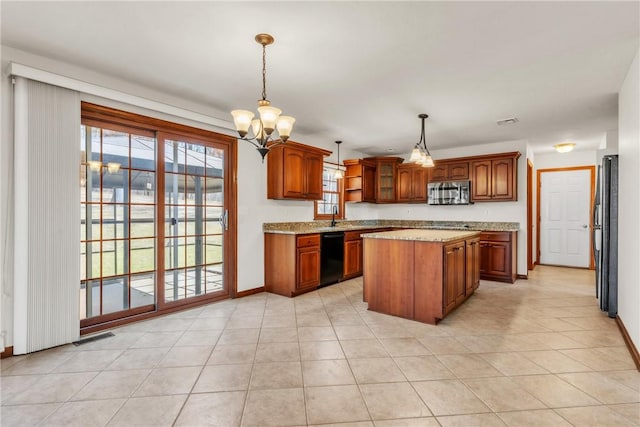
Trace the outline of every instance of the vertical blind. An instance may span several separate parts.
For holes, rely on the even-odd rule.
[[[16,76],[14,92],[15,131],[14,146],[15,235],[14,244],[14,354],[23,354],[71,342],[79,337],[79,317],[78,312],[80,272],[80,213],[79,170],[80,100],[77,92]]]

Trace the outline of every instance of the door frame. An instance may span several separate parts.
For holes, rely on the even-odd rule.
[[[537,246],[536,255],[536,264],[540,264],[540,230],[541,214],[540,210],[541,178],[541,173],[574,171],[581,170],[586,170],[590,171],[590,185],[589,228],[590,232],[589,239],[589,247],[592,248],[593,230],[593,213],[595,194],[595,165],[588,166],[579,166],[558,168],[538,169],[536,175],[536,230],[536,242]],[[594,257],[592,251],[590,251],[589,269],[594,271],[595,267]]]
[[[533,270],[537,262],[533,258],[533,173],[534,165],[528,157],[527,160],[527,270]]]

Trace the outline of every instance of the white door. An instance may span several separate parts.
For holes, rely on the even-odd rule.
[[[541,186],[540,191],[540,263],[544,264],[588,268],[590,264],[590,241],[591,169],[567,171],[552,171],[540,173]]]

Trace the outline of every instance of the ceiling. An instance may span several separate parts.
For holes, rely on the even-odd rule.
[[[293,139],[302,134],[314,140],[342,140],[348,148],[371,154],[407,153],[420,136],[419,113],[427,113],[427,144],[432,150],[511,140],[527,140],[535,153],[551,152],[551,145],[568,140],[578,143],[577,149],[596,149],[606,131],[617,129],[617,94],[639,45],[639,2],[177,2],[0,2],[3,45],[83,67],[218,110],[220,118],[231,121],[228,111],[237,108],[254,110],[261,93],[261,47],[253,40],[256,33],[267,32],[277,41],[267,48],[267,93],[271,103],[297,118]],[[500,127],[495,121],[517,116],[519,123]]]

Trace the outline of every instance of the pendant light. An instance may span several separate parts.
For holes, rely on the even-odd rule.
[[[337,146],[337,167],[334,176],[336,180],[341,179],[344,177],[343,172],[340,168],[340,145],[343,141],[334,141]]]
[[[263,162],[271,147],[286,142],[288,139],[292,130],[295,118],[288,116],[281,116],[282,111],[275,107],[271,106],[266,94],[266,46],[274,43],[274,38],[268,34],[261,33],[255,36],[256,42],[262,45],[262,98],[258,102],[258,108],[259,118],[254,119],[255,114],[251,111],[247,110],[235,110],[231,111],[236,129],[241,139],[253,144],[261,155]],[[248,137],[250,127],[253,133],[253,137]],[[277,129],[279,139],[273,133]]]
[[[426,145],[425,128],[425,120],[429,116],[423,113],[418,115],[421,120],[421,134],[419,142],[415,145],[412,151],[409,161],[410,162],[422,165],[424,167],[433,167],[434,163],[432,158]]]

